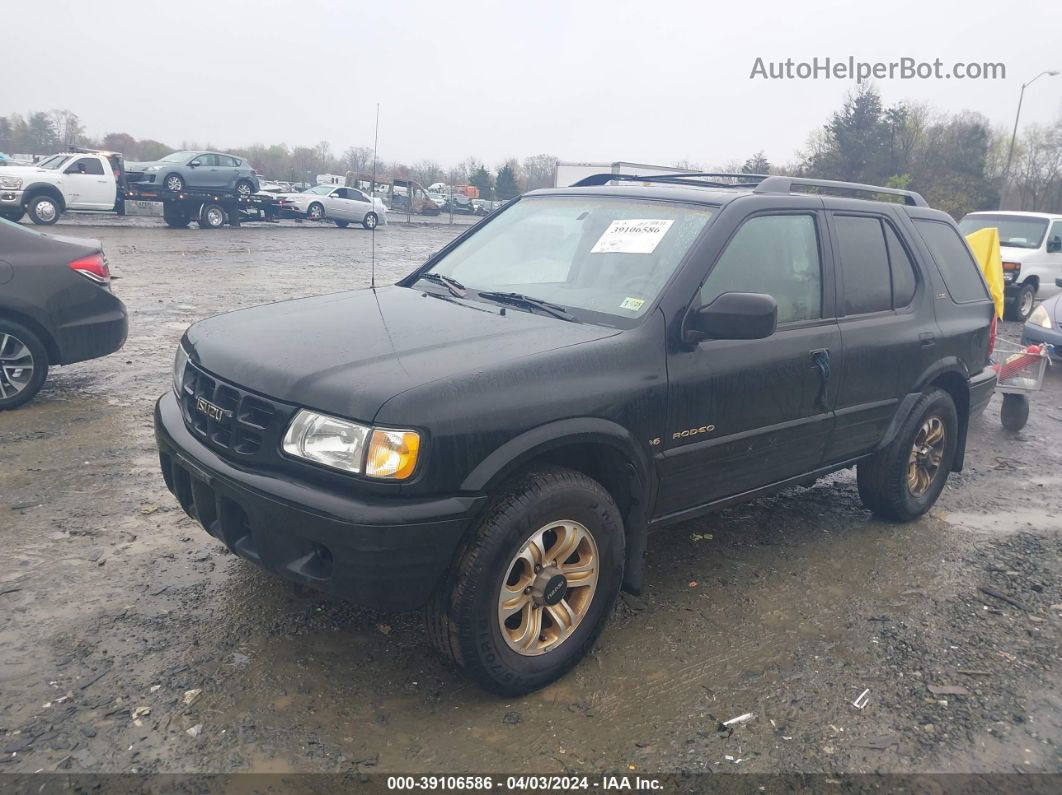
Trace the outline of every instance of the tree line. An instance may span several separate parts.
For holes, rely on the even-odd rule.
[[[1062,115],[1052,126],[1028,125],[1018,137],[1007,186],[1002,185],[1011,131],[993,127],[985,116],[969,111],[949,115],[923,103],[901,102],[887,106],[875,86],[866,84],[851,92],[820,129],[813,131],[804,150],[787,164],[773,165],[762,150],[743,161],[707,167],[686,160],[672,165],[710,171],[787,174],[906,188],[922,193],[932,205],[957,217],[976,209],[995,209],[1001,202],[1010,209],[1062,212]],[[176,149],[154,139],[137,139],[126,133],[109,133],[98,139],[88,136],[77,115],[67,109],[0,116],[0,152],[40,155],[53,153],[65,146],[76,145],[122,152],[129,161],[154,160]],[[474,156],[448,167],[428,158],[409,164],[383,160],[376,163],[378,177],[412,179],[426,186],[437,182],[474,185],[485,198],[507,199],[525,191],[552,185],[558,157],[540,153],[521,160],[510,158],[492,168]],[[273,179],[312,182],[317,173],[372,172],[373,150],[364,146],[352,146],[337,155],[325,141],[312,146],[262,145],[220,148],[249,160],[259,172]],[[219,147],[183,141],[181,149]]]

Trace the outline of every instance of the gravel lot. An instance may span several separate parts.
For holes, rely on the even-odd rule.
[[[937,508],[920,522],[897,526],[873,520],[862,508],[849,472],[652,536],[645,595],[623,596],[595,651],[563,681],[521,700],[500,701],[469,684],[432,652],[421,633],[419,615],[378,615],[281,582],[230,555],[178,509],[158,474],[151,422],[152,402],[168,388],[173,351],[185,326],[210,315],[250,305],[368,285],[371,235],[363,230],[288,224],[208,231],[168,229],[144,218],[127,224],[61,223],[55,232],[103,239],[132,327],[125,349],[106,359],[56,370],[36,402],[0,418],[0,771],[562,772],[567,771],[863,772],[892,771],[1062,772],[1062,679],[1059,664],[1062,629],[1062,449],[1062,372],[1050,373],[1024,433],[1011,436],[1000,427],[998,398],[972,427],[966,472],[952,478]],[[375,233],[377,281],[396,280],[455,234],[453,226],[391,224]],[[751,711],[755,718],[724,728],[721,723]],[[851,702],[869,688],[868,704],[860,711]]]

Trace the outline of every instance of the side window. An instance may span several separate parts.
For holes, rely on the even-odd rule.
[[[907,306],[913,300],[917,283],[914,267],[906,251],[889,222],[884,224],[885,236],[892,276],[893,308],[901,308]]]
[[[333,198],[341,199],[345,199],[349,198],[347,188],[339,188],[334,190],[331,194]]]
[[[87,157],[83,157],[78,159],[67,168],[65,173],[76,174],[102,175],[105,173],[99,159]]]
[[[837,215],[834,224],[837,237],[844,287],[844,308],[846,316],[888,310],[892,309],[892,293],[889,261],[881,223],[878,218],[862,216],[845,216]]]
[[[950,295],[955,302],[962,303],[985,300],[989,295],[978,266],[965,242],[954,228],[947,223],[922,219],[914,219],[914,223],[927,246],[941,274]]]
[[[359,201],[367,202],[368,200],[366,196],[361,192],[355,189],[350,189],[349,191],[350,195],[349,198]]]
[[[1049,231],[1046,247],[1048,253],[1057,253],[1062,252],[1062,221],[1055,221],[1052,225]]]
[[[784,323],[821,318],[822,275],[815,218],[810,215],[755,216],[743,224],[723,252],[701,288],[701,305],[706,305],[725,292],[749,292],[770,294],[778,303],[778,323]]]
[[[215,155],[209,154],[202,154],[197,159],[201,166],[212,167],[217,166],[217,159]]]

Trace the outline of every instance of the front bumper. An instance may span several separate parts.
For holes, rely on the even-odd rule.
[[[24,191],[20,189],[16,190],[14,189],[0,188],[0,208],[21,208],[23,204]]]
[[[234,553],[278,575],[362,605],[386,611],[412,610],[423,605],[452,561],[457,544],[487,498],[475,495],[427,499],[365,497],[340,493],[284,475],[268,474],[237,468],[206,447],[187,430],[175,396],[168,392],[155,405],[155,430],[164,480],[187,514],[199,522]]]
[[[1062,359],[1062,331],[1057,327],[1050,329],[1027,322],[1023,327],[1021,341],[1023,345],[1047,343],[1055,347],[1051,350],[1052,358],[1056,360]]]

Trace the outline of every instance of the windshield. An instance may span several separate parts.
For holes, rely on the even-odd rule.
[[[331,185],[319,185],[308,189],[303,193],[318,195],[327,195],[337,186]]]
[[[679,203],[598,196],[529,197],[518,202],[460,244],[430,269],[451,278],[473,291],[515,292],[559,305],[580,319],[604,325],[624,325],[645,314],[714,212],[713,208]]]
[[[190,159],[198,153],[193,152],[184,151],[179,151],[170,154],[160,159],[160,162],[182,163]]]
[[[37,167],[48,169],[58,169],[72,157],[68,155],[56,155],[37,163]]]
[[[1001,245],[1018,248],[1031,249],[1039,249],[1049,224],[1046,219],[1000,214],[998,215],[969,215],[963,218],[959,225],[960,230],[964,236],[984,228],[998,227]]]

